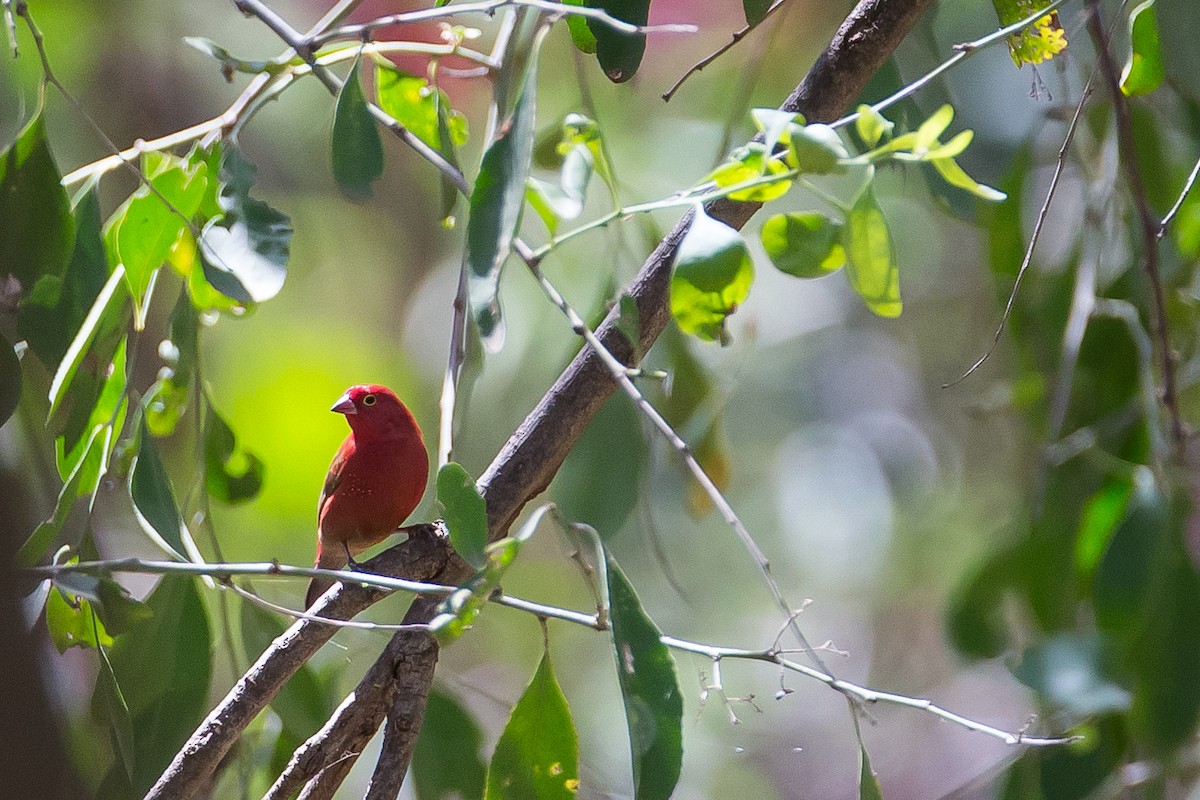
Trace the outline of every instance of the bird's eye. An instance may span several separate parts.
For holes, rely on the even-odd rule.
[[[364,396],[362,403],[366,406],[372,406],[376,404],[377,399],[375,394],[368,394]]]

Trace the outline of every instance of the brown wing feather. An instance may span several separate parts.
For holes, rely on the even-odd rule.
[[[335,455],[329,468],[319,500],[318,507],[318,522],[323,518],[327,503],[341,482],[346,463],[355,450],[354,435],[350,435],[343,443]]]

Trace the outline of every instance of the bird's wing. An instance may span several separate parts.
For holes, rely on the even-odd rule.
[[[328,502],[341,482],[346,464],[355,451],[355,444],[353,435],[349,435],[339,448],[329,468],[319,500],[318,507],[318,520],[323,519]]]

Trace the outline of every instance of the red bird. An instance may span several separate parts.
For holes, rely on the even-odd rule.
[[[338,450],[329,469],[319,501],[319,522],[316,567],[338,569],[352,562],[353,556],[386,539],[403,523],[420,502],[428,480],[428,456],[419,427],[409,410],[390,389],[379,385],[357,385],[349,388],[330,409],[345,415],[351,431]],[[335,581],[325,578],[313,578],[307,592],[306,607],[310,607]]]

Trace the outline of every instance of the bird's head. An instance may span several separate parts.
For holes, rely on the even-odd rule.
[[[331,407],[331,411],[345,415],[350,426],[356,434],[389,435],[402,435],[414,433],[420,438],[420,430],[408,409],[392,390],[380,385],[356,385],[349,388]]]

